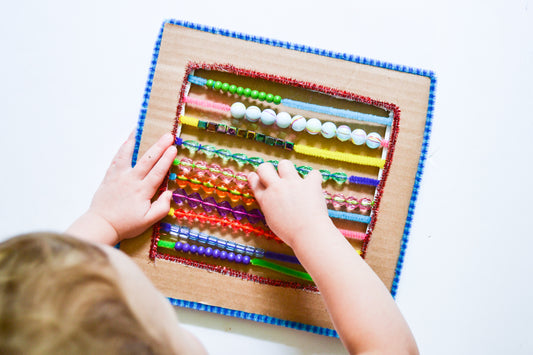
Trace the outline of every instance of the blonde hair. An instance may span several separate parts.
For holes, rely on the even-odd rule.
[[[73,238],[51,233],[37,233],[18,236],[0,244],[0,353],[5,354],[19,353],[30,354],[96,353],[105,354],[160,354],[165,352],[161,344],[151,336],[139,321],[127,302],[124,294],[118,283],[117,271],[111,265],[106,254],[95,246]]]

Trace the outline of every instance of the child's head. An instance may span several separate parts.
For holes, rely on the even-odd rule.
[[[0,340],[0,353],[93,353],[156,354],[199,349],[197,341],[180,327],[171,306],[130,259],[119,251],[107,246],[98,246],[59,234],[38,233],[19,236],[0,244]]]

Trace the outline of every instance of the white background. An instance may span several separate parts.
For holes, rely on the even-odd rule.
[[[136,124],[156,36],[164,19],[175,18],[436,71],[438,79],[433,134],[397,300],[424,354],[529,354],[533,352],[533,315],[531,205],[531,162],[533,51],[533,27],[532,2],[528,0],[500,1],[443,1],[437,4],[427,1],[265,1],[261,2],[203,1],[83,1],[3,1],[0,12],[1,187],[0,194],[1,239],[26,231],[43,230],[63,231],[87,206],[116,150]],[[210,353],[299,354],[344,352],[338,340],[268,325],[186,310],[178,310],[182,322],[203,340]]]

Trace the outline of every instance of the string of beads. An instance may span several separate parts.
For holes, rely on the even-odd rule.
[[[176,138],[175,142],[177,146],[182,146],[189,150],[191,154],[198,152],[205,154],[208,158],[212,158],[216,156],[222,159],[225,164],[229,160],[235,161],[239,166],[243,166],[245,164],[249,164],[255,168],[266,161],[262,158],[258,157],[249,157],[243,153],[232,153],[228,149],[222,148],[218,148],[212,145],[204,145],[192,140],[184,140],[181,138]],[[377,186],[380,181],[376,179],[356,176],[349,176],[342,172],[336,172],[332,173],[324,168],[319,170],[322,175],[324,181],[332,180],[339,184],[348,183],[362,185]],[[307,166],[295,166],[297,171],[303,176],[306,176],[314,168]],[[279,162],[276,160],[267,160],[266,162],[273,164],[276,168]]]
[[[243,205],[239,205],[236,207],[232,207],[228,201],[224,201],[217,203],[213,197],[208,197],[204,199],[196,192],[189,195],[184,189],[176,189],[173,193],[173,199],[176,204],[181,205],[185,202],[192,208],[194,209],[200,206],[207,212],[209,213],[215,210],[219,213],[220,216],[224,217],[230,213],[235,219],[239,221],[244,218],[247,218],[250,223],[255,224],[261,222],[266,223],[265,219],[259,209],[254,209],[248,212]]]
[[[373,205],[373,201],[368,198],[364,198],[358,199],[352,196],[346,197],[341,193],[332,194],[327,191],[323,191],[324,196],[327,204],[332,206],[335,210],[339,210],[344,207],[348,212],[358,209],[362,212],[366,212],[370,210]]]

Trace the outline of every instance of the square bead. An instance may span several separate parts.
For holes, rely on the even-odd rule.
[[[293,151],[294,147],[294,143],[292,142],[286,141],[285,144],[284,148],[288,150]]]
[[[286,142],[282,139],[278,138],[276,140],[276,147],[284,147],[285,143]]]
[[[207,123],[208,122],[204,121],[199,120],[198,123],[198,128],[202,129],[206,129],[207,127]]]
[[[207,125],[207,131],[211,132],[215,132],[217,129],[217,124],[213,122],[208,122]]]
[[[248,131],[246,137],[248,139],[254,139],[256,135],[256,132],[254,131]]]
[[[237,133],[237,128],[235,127],[230,126],[229,128],[228,126],[228,129],[226,133],[229,135],[231,135],[235,136]]]
[[[268,136],[266,136],[265,139],[265,143],[271,146],[274,146],[276,143],[276,138]]]
[[[262,143],[266,141],[265,140],[266,136],[264,134],[260,133],[256,133],[255,138],[255,140]]]
[[[237,136],[242,138],[246,138],[247,132],[249,132],[245,129],[238,129],[237,132]]]
[[[226,133],[228,129],[228,126],[224,124],[218,124],[216,130],[219,133]]]

